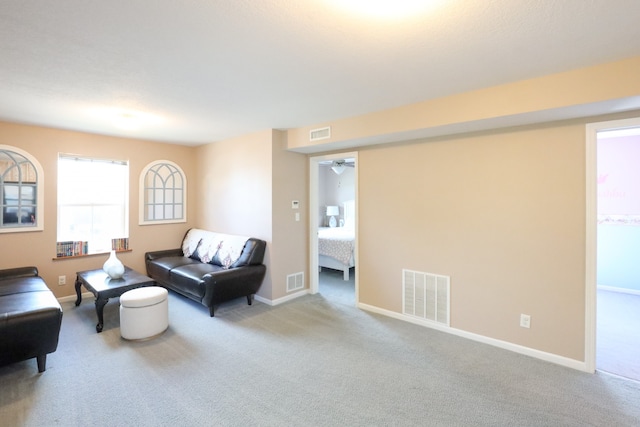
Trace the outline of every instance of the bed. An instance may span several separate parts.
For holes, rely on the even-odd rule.
[[[323,267],[343,271],[343,280],[349,280],[350,268],[355,266],[354,247],[355,249],[355,221],[354,200],[344,202],[344,226],[340,227],[328,228],[323,227],[318,230],[318,239],[319,269],[321,270]]]

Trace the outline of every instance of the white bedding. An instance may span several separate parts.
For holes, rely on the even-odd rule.
[[[318,231],[318,248],[319,254],[331,257],[346,265],[352,264],[354,245],[355,247],[355,235],[354,230],[343,227],[336,227],[334,228],[323,228]]]
[[[319,266],[343,271],[343,276],[344,280],[349,280],[350,267],[355,267],[355,258],[354,254],[355,242],[355,200],[344,201],[343,207],[344,223],[344,227],[324,228],[319,229],[318,234]]]

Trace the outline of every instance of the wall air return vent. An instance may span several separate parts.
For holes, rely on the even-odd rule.
[[[449,308],[450,306],[449,296],[450,292],[450,276],[445,276],[408,270],[403,270],[403,314],[449,326],[450,322]]]
[[[311,130],[310,133],[310,141],[313,142],[330,138],[331,136],[331,127],[324,127],[326,128],[322,128]]]
[[[304,288],[304,274],[305,273],[302,272],[293,274],[287,276],[287,292],[290,292]]]

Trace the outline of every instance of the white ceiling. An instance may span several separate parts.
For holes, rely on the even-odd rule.
[[[192,145],[212,142],[269,128],[288,129],[400,106],[443,96],[640,55],[640,0],[432,0],[432,5],[407,17],[372,17],[337,6],[348,0],[107,0],[2,0],[0,7],[0,120]],[[114,127],[113,115],[124,112],[140,115],[141,121],[137,131]],[[395,6],[407,0],[392,0]]]

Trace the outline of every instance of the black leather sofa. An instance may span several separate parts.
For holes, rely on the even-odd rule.
[[[0,270],[0,366],[15,362],[36,358],[39,372],[44,372],[46,368],[46,356],[57,349],[63,313],[59,303],[44,281],[39,275],[37,267],[23,267]]]
[[[198,229],[191,229],[186,233],[180,248],[149,252],[145,256],[147,275],[162,286],[200,303],[209,309],[210,316],[214,317],[214,306],[226,301],[246,296],[248,304],[252,305],[252,297],[259,289],[266,273],[266,267],[263,263],[266,245],[263,240],[219,233]]]

